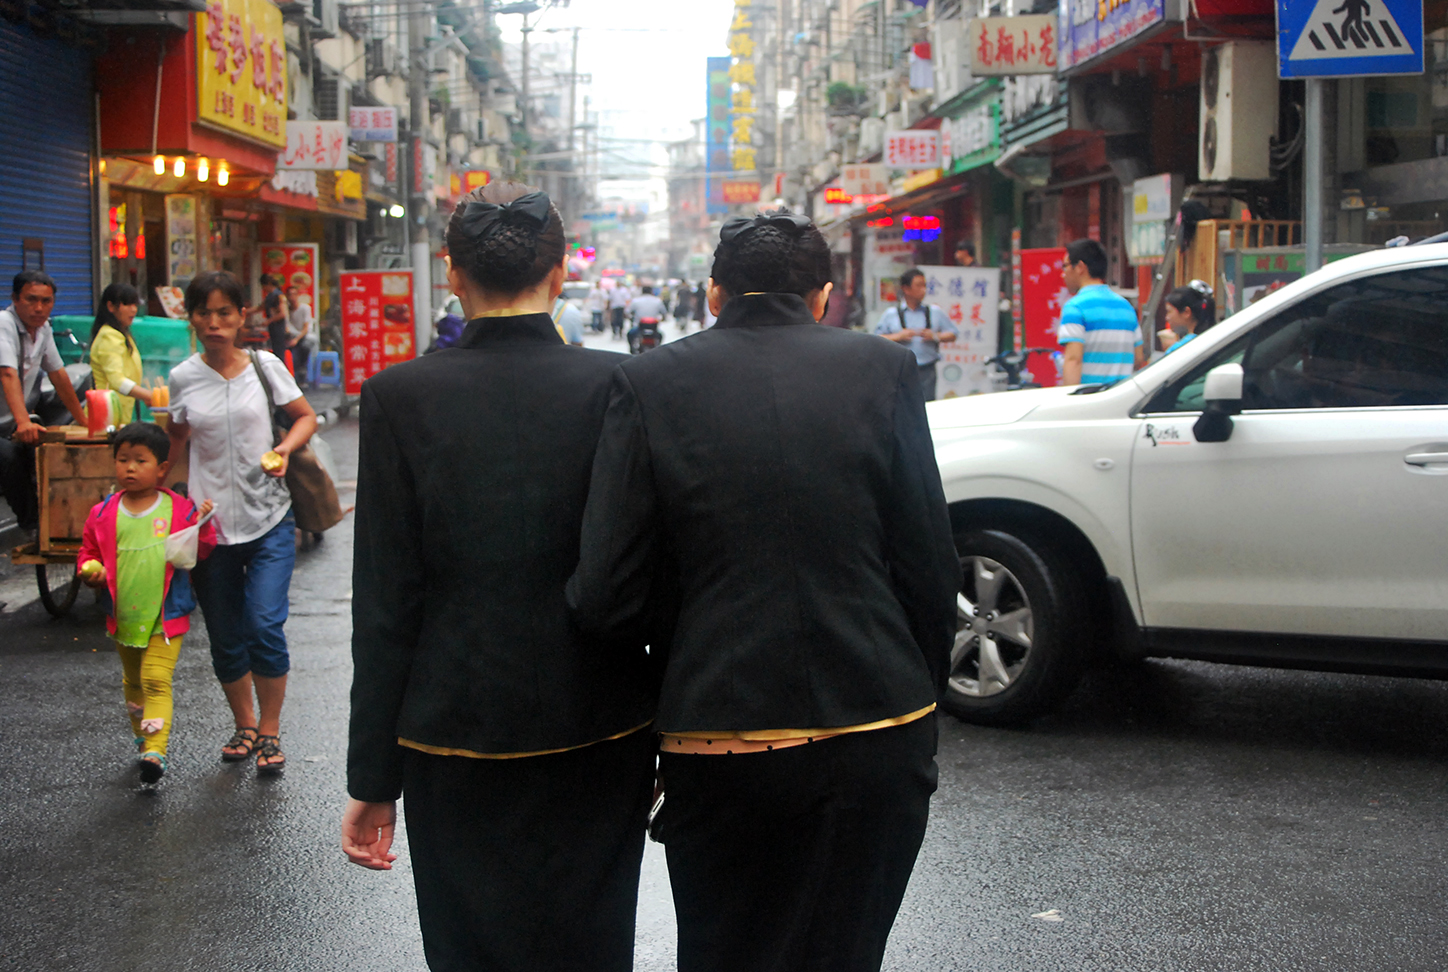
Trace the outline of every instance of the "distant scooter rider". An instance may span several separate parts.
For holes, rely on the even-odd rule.
[[[627,315],[635,323],[628,332],[628,341],[631,349],[637,349],[639,335],[642,328],[641,321],[653,320],[652,328],[657,332],[667,313],[666,305],[659,297],[655,296],[655,288],[644,287],[640,296],[632,300],[627,306]]]

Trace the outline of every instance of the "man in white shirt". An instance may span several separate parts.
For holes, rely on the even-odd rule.
[[[609,292],[608,303],[611,315],[610,322],[613,338],[622,337],[625,310],[632,299],[632,294],[626,285],[619,283]]]
[[[591,316],[591,326],[595,332],[601,333],[603,326],[603,315],[608,306],[606,293],[596,281],[588,293],[585,301],[585,305]]]
[[[926,402],[935,400],[936,384],[936,364],[939,359],[939,344],[955,341],[959,333],[958,329],[941,308],[923,303],[927,290],[927,281],[922,271],[913,267],[900,277],[900,293],[904,301],[884,311],[874,332],[898,343],[907,343],[916,357],[922,391]]]
[[[26,270],[14,276],[11,306],[0,312],[0,387],[3,391],[3,403],[0,407],[0,489],[24,530],[37,527],[38,507],[36,488],[33,480],[34,450],[43,428],[29,418],[39,403],[41,373],[48,375],[60,398],[78,423],[85,424],[85,415],[56,347],[49,321],[57,288],[52,278],[42,271]]]

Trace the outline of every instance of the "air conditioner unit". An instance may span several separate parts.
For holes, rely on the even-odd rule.
[[[339,7],[338,0],[312,0],[311,35],[312,39],[321,39],[337,37],[340,31],[339,20]]]
[[[1199,180],[1206,182],[1232,179],[1259,180],[1271,178],[1270,159],[1271,140],[1278,128],[1278,87],[1276,49],[1271,42],[1234,42],[1204,49],[1200,84],[1199,153]]]

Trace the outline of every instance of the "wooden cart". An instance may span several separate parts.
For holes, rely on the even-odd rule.
[[[37,449],[36,463],[39,497],[39,528],[37,541],[12,549],[12,563],[35,565],[40,598],[48,613],[61,618],[74,605],[81,583],[76,564],[88,511],[113,490],[115,481],[114,463],[107,438],[91,438],[83,428],[66,427],[44,431]]]

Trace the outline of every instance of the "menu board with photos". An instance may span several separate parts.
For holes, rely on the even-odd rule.
[[[344,393],[348,395],[360,394],[362,382],[390,365],[416,357],[413,308],[413,277],[410,270],[387,270],[346,271],[340,274],[341,314],[343,345]]]

